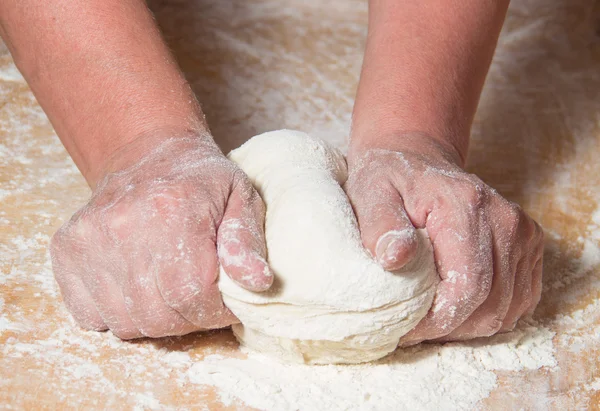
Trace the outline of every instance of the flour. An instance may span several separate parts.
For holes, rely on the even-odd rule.
[[[228,358],[218,355],[209,356],[188,371],[190,382],[218,387],[219,399],[226,405],[230,405],[235,397],[250,406],[263,410],[385,410],[389,409],[406,410],[422,410],[429,409],[460,410],[473,408],[481,399],[487,397],[496,384],[495,370],[516,371],[556,366],[552,341],[553,333],[544,327],[538,328],[533,324],[524,326],[510,335],[500,335],[484,343],[473,342],[461,344],[425,345],[398,351],[387,359],[368,365],[338,366],[308,366],[284,364],[258,354],[249,353],[247,359]]]
[[[350,407],[379,404],[388,411],[399,397],[406,404],[425,404],[426,409],[598,409],[590,400],[600,392],[597,349],[600,336],[600,269],[596,247],[600,241],[600,176],[597,167],[600,116],[597,17],[589,0],[514,0],[481,103],[473,133],[470,169],[505,195],[523,205],[544,226],[547,236],[544,273],[544,296],[535,317],[539,322],[520,328],[513,342],[494,337],[490,342],[421,346],[369,367],[310,367],[283,365],[261,357],[240,353],[232,336],[224,331],[156,341],[122,342],[109,333],[86,332],[77,328],[62,305],[45,250],[48,236],[89,198],[89,190],[2,48],[0,68],[0,178],[0,295],[4,302],[0,314],[0,405],[22,410],[42,404],[69,409],[207,409],[213,395],[241,410],[245,403],[268,407],[279,403],[297,409],[314,395],[326,404],[331,394]],[[366,1],[269,1],[256,2],[210,2],[210,7],[193,7],[201,2],[154,2],[155,13],[203,104],[215,135],[226,138],[225,150],[239,146],[241,139],[266,130],[285,127],[305,130],[342,148],[348,134],[353,96],[361,62],[366,20]],[[302,45],[309,39],[319,39],[315,48]],[[259,370],[273,366],[273,375],[262,375]]]

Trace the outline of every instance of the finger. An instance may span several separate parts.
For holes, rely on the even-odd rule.
[[[213,308],[207,295],[205,283],[214,285],[216,277],[216,249],[209,236],[214,236],[214,228],[207,222],[198,222],[190,229],[190,220],[184,217],[190,214],[177,199],[181,193],[164,190],[153,197],[156,212],[149,213],[123,201],[111,208],[107,222],[111,228],[110,233],[120,247],[114,247],[123,254],[114,260],[126,262],[126,266],[114,273],[125,300],[125,309],[137,329],[145,336],[156,338],[169,335],[184,335],[202,328],[214,328],[214,317],[219,318],[219,311]],[[125,241],[132,232],[151,233],[143,243]],[[202,252],[201,244],[205,244],[206,252]],[[172,237],[175,232],[181,237]],[[221,321],[228,321],[225,317]]]
[[[440,342],[464,340],[480,337],[486,337],[496,334],[504,325],[504,321],[511,306],[511,301],[513,301],[513,294],[515,287],[513,272],[517,269],[513,265],[512,269],[495,269],[490,294],[483,304],[478,307],[472,315],[467,318],[463,324],[462,324],[451,333],[441,338]],[[495,266],[499,265],[495,262]]]
[[[78,260],[82,274],[82,280],[89,291],[101,316],[111,332],[121,339],[126,340],[145,337],[133,322],[127,310],[123,293],[117,277],[122,276],[127,271],[126,264],[123,254],[128,255],[130,250],[123,250],[121,244],[126,235],[114,236],[120,231],[127,231],[127,235],[131,235],[131,226],[127,230],[123,227],[128,219],[120,207],[102,209],[95,208],[93,213],[89,213],[83,217],[78,227],[78,234],[75,238],[80,238],[87,249]]]
[[[451,333],[443,337],[441,341],[467,340],[478,337],[485,337],[493,335],[505,327],[505,320],[515,301],[522,301],[522,298],[529,298],[528,291],[521,285],[525,283],[530,284],[530,279],[522,278],[527,274],[523,272],[522,247],[519,247],[518,241],[524,233],[522,227],[527,222],[519,207],[511,205],[506,206],[505,202],[499,197],[493,197],[490,201],[491,209],[497,210],[492,232],[493,260],[493,273],[492,286],[488,297],[473,313],[467,320]]]
[[[434,210],[427,220],[426,226],[431,239],[438,271],[442,281],[438,285],[432,308],[421,322],[401,340],[401,345],[411,345],[422,341],[444,337],[456,329],[486,300],[491,290],[493,274],[492,239],[490,226],[482,213],[458,212],[458,207],[450,206],[443,212]]]
[[[132,321],[127,311],[123,297],[122,291],[111,273],[116,267],[108,267],[97,260],[89,261],[90,252],[85,255],[80,261],[82,263],[81,268],[84,272],[81,276],[83,282],[94,302],[101,317],[108,328],[117,336],[122,339],[131,339],[143,337],[143,335]],[[110,261],[110,256],[103,256]]]
[[[64,242],[60,231],[52,237],[50,250],[53,272],[60,289],[66,307],[80,327],[88,330],[103,331],[108,329],[99,313],[91,296],[78,274],[73,268],[74,264],[71,260],[75,251]]]
[[[157,284],[157,278],[163,261],[172,259],[173,255],[167,252],[156,254],[151,253],[149,249],[158,249],[154,247],[149,248],[129,250],[130,259],[125,271],[116,277],[123,294],[126,309],[134,325],[144,336],[154,338],[175,335],[183,335],[195,331],[199,327],[188,321],[179,313],[168,305],[161,294]]]
[[[139,338],[144,336],[132,321],[126,308],[122,293],[119,287],[110,274],[104,271],[94,270],[90,274],[83,277],[86,285],[104,322],[114,335],[124,340]]]
[[[404,266],[416,255],[418,244],[415,228],[406,213],[402,199],[396,188],[386,181],[373,184],[353,180],[346,188],[358,221],[363,244],[384,268],[391,271],[400,269]]]
[[[138,338],[143,336],[133,324],[125,308],[121,290],[108,273],[117,266],[119,260],[115,260],[105,236],[96,228],[101,227],[102,222],[91,216],[96,214],[80,213],[72,223],[67,234],[70,239],[68,248],[70,255],[70,260],[78,265],[72,268],[70,276],[79,278],[102,320],[106,328],[122,339]],[[102,256],[98,257],[101,252]]]
[[[509,331],[513,329],[520,318],[527,314],[532,314],[541,297],[541,259],[543,258],[544,240],[544,233],[540,225],[528,216],[519,208],[521,217],[519,231],[524,237],[531,239],[521,246],[525,252],[524,261],[521,261],[516,273],[515,291],[509,312],[503,324],[502,331]]]
[[[267,262],[267,254],[264,229],[265,206],[262,200],[256,191],[245,177],[240,179],[230,195],[223,219],[218,229],[217,238],[219,260],[228,276],[242,287],[252,291],[263,291],[269,288],[273,282],[273,274]]]
[[[513,330],[517,322],[531,305],[532,297],[532,269],[528,258],[522,258],[517,267],[513,297],[508,311],[502,325],[501,331],[505,332]]]
[[[161,260],[156,270],[157,285],[161,295],[166,304],[183,316],[186,320],[195,325],[197,329],[211,329],[224,327],[238,321],[235,317],[224,305],[216,283],[218,275],[218,265],[214,241],[206,237],[206,230],[200,230],[200,233],[194,233],[184,240],[176,241],[175,252],[173,256]]]

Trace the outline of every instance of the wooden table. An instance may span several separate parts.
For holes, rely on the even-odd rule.
[[[486,409],[600,409],[599,355],[600,311],[600,6],[587,0],[514,0],[474,125],[469,168],[510,199],[522,204],[547,232],[544,296],[535,318],[553,331],[558,368],[498,373],[499,385],[480,406]],[[60,143],[4,47],[0,50],[0,408],[55,409],[125,408],[156,409],[169,405],[180,408],[219,408],[215,391],[208,387],[190,387],[180,382],[177,355],[183,353],[198,361],[210,353],[242,358],[229,331],[192,335],[181,338],[123,343],[108,333],[86,333],[73,326],[52,277],[47,250],[50,235],[89,197],[89,190]],[[155,0],[149,3],[203,106],[214,134],[226,152],[258,132],[289,127],[311,132],[344,149],[366,33],[366,5],[363,1],[339,0],[329,2],[260,0],[246,1]],[[230,408],[244,408],[243,403],[234,403]]]

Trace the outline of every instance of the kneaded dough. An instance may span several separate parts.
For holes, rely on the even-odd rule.
[[[225,303],[242,323],[233,326],[233,331],[240,342],[251,349],[276,356],[285,360],[315,364],[336,363],[357,363],[375,360],[395,350],[401,336],[407,333],[424,317],[431,305],[438,278],[434,264],[432,248],[424,230],[418,230],[419,252],[408,266],[397,272],[387,272],[371,257],[362,244],[356,219],[346,194],[341,187],[347,178],[346,162],[342,154],[318,139],[297,131],[279,130],[258,135],[228,155],[247,173],[266,204],[266,221],[265,226],[268,261],[275,275],[273,287],[261,293],[244,290],[221,271],[219,285]]]

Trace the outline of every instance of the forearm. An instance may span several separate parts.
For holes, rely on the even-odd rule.
[[[193,131],[202,132],[206,130],[201,111],[190,88],[169,52],[143,0],[48,0],[41,3],[35,0],[3,0],[0,4],[0,32],[20,69],[49,118],[62,141],[90,185],[94,186],[109,157],[120,148],[141,136],[163,134],[165,138],[172,134]]]
[[[374,147],[391,148],[401,143],[402,135],[428,135],[455,151],[459,162],[464,162],[467,153],[470,129],[484,82],[510,0],[425,0],[421,1],[369,0],[369,30],[362,72],[354,110],[351,149]]]

